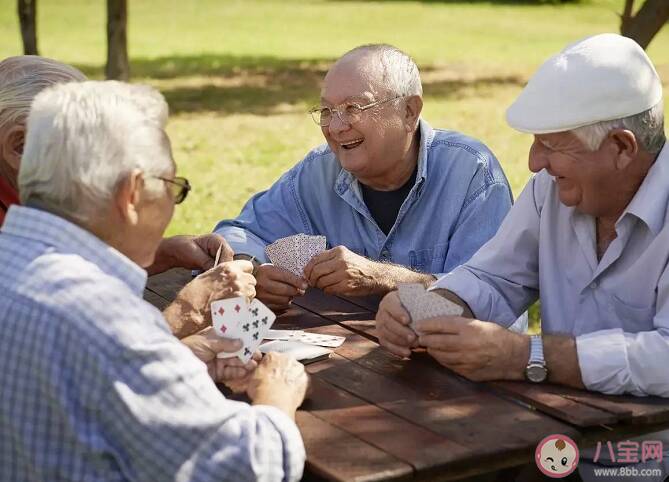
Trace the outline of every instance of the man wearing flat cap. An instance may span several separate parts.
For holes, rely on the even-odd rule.
[[[463,305],[467,316],[436,318],[417,323],[418,336],[407,327],[408,317],[395,292],[385,296],[376,319],[381,343],[397,355],[408,356],[412,345],[423,345],[439,363],[473,380],[528,380],[535,383],[552,382],[604,393],[669,396],[669,147],[665,146],[662,88],[657,72],[643,50],[632,39],[605,33],[572,44],[543,64],[507,112],[507,121],[515,129],[535,135],[529,154],[529,167],[534,174],[494,237],[467,262],[439,279],[431,289]],[[539,298],[541,302],[542,335],[529,336],[504,329]]]

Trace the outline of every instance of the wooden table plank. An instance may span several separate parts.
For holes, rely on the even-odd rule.
[[[403,480],[410,480],[413,475],[413,468],[407,464],[340,429],[328,423],[308,412],[301,410],[296,413],[296,421],[303,439],[307,454],[304,480],[326,480],[346,482],[350,481]]]

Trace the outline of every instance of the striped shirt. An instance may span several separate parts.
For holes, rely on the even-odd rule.
[[[90,233],[57,216],[27,207],[11,206],[0,235],[0,481],[144,481],[299,480],[302,474],[305,456],[302,440],[294,422],[277,408],[226,400],[206,373],[206,366],[172,335],[161,313],[141,298],[147,275],[140,267]]]

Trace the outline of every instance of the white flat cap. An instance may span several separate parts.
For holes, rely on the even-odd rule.
[[[579,127],[602,121],[617,119],[640,113],[652,107],[662,100],[662,86],[657,72],[643,49],[634,40],[615,34],[606,33],[589,37],[568,46],[564,50],[548,59],[533,76],[514,103],[507,109],[506,118],[509,125],[520,131],[537,134],[567,131]]]

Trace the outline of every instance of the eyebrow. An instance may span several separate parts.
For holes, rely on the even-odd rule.
[[[348,97],[342,102],[338,104],[335,104],[322,97],[320,98],[321,104],[325,103],[326,104],[336,105],[340,105],[352,102],[373,102],[373,100],[366,97],[362,95],[354,95],[356,96],[352,96]]]

